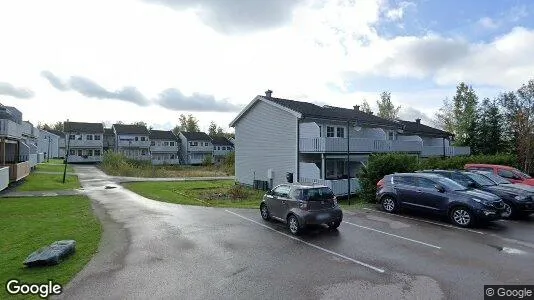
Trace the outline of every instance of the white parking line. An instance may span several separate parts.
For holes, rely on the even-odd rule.
[[[376,212],[391,216],[402,218],[418,221],[427,223],[444,227],[449,228],[466,231],[483,235],[486,233],[478,231],[466,228],[456,227],[451,225],[439,223],[421,219],[409,217],[401,215],[396,214],[394,215],[390,213],[383,212],[375,209],[363,208],[365,210]]]
[[[360,225],[345,221],[342,222],[356,227],[357,227],[361,228],[380,233],[390,236],[416,243],[430,247],[438,249],[441,249],[441,247],[420,241],[408,238],[398,235],[386,232],[372,228]]]
[[[357,260],[346,256],[342,254],[329,250],[308,242],[302,240],[293,236],[286,234],[268,226],[263,224],[231,211],[225,209],[225,211],[245,220],[249,221],[270,230],[297,241],[314,248],[322,251],[339,257],[357,264],[371,269],[380,273],[384,273],[385,270]]]

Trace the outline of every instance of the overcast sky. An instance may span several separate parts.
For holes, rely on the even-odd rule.
[[[274,96],[347,107],[360,103],[365,97],[374,108],[378,94],[385,89],[391,91],[393,101],[403,107],[401,115],[409,120],[420,116],[427,122],[446,97],[452,97],[457,83],[462,80],[471,83],[482,97],[493,97],[506,90],[513,90],[534,77],[534,5],[528,0],[459,1],[424,0],[418,1],[368,0],[48,0],[0,1],[0,102],[20,108],[24,118],[35,123],[63,120],[97,122],[144,121],[157,128],[170,129],[176,124],[180,113],[192,113],[200,120],[201,129],[205,130],[212,119],[225,128],[243,106],[267,89],[272,89]]]

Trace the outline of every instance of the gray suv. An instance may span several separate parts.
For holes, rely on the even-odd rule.
[[[338,227],[342,221],[343,214],[331,189],[323,185],[303,184],[282,184],[267,192],[264,196],[260,206],[260,211],[261,215],[264,220],[276,219],[287,224],[291,233],[297,236],[307,225],[316,224],[327,224],[330,228],[334,229]]]

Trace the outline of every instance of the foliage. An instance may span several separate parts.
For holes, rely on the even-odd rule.
[[[378,116],[386,119],[393,120],[397,119],[398,118],[398,114],[401,107],[400,106],[396,107],[394,105],[391,101],[391,93],[386,91],[383,91],[380,96],[380,100],[377,101],[378,109]]]
[[[417,157],[412,155],[404,154],[372,154],[369,158],[368,164],[362,168],[359,178],[361,186],[361,196],[371,202],[374,198],[376,191],[376,183],[386,175],[398,172],[414,172],[417,168]]]
[[[17,181],[16,191],[40,191],[63,190],[68,190],[80,188],[80,184],[77,175],[67,175],[66,178],[65,183],[63,183],[63,179],[62,170],[58,174],[54,174],[38,173],[33,172],[24,179],[18,182]]]
[[[505,143],[503,139],[503,120],[496,101],[491,101],[487,98],[485,98],[482,103],[479,109],[479,115],[477,125],[477,136],[474,147],[472,150],[473,153],[485,154],[489,154],[493,155],[505,151]]]
[[[453,99],[453,122],[454,129],[453,134],[455,134],[455,144],[461,146],[467,146],[476,147],[476,140],[477,136],[476,132],[477,120],[477,113],[478,97],[472,87],[463,82],[461,82],[457,87],[456,94]]]
[[[361,111],[362,111],[366,113],[372,114],[373,113],[371,108],[367,100],[365,99],[364,98],[361,106]]]
[[[443,101],[443,105],[438,111],[435,115],[434,125],[435,123],[435,125],[443,130],[454,134],[455,129],[454,126],[454,119],[452,102],[447,98],[446,97]]]
[[[180,131],[191,132],[199,132],[200,130],[198,123],[199,121],[192,114],[186,115],[182,114],[179,116],[180,130]]]
[[[234,185],[230,188],[229,188],[227,192],[228,196],[232,198],[233,199],[244,199],[248,197],[250,193],[249,194],[249,189],[248,189],[241,185]]]
[[[2,236],[0,243],[0,282],[5,283],[12,278],[16,278],[24,282],[35,283],[43,283],[50,279],[65,286],[89,261],[97,250],[100,241],[101,229],[99,222],[92,212],[91,202],[88,198],[81,196],[58,196],[50,197],[7,198],[0,201],[0,225]],[[27,256],[34,251],[55,241],[66,239],[76,239],[76,250],[74,254],[58,265],[44,268],[26,268],[21,264]],[[4,289],[0,293],[0,299],[18,298],[11,296]]]
[[[203,166],[209,166],[213,165],[213,159],[212,155],[206,155],[202,163]]]
[[[447,158],[436,157],[424,159],[421,159],[419,162],[418,169],[443,169],[447,170],[459,169],[463,169],[465,164],[472,163],[494,164],[501,165],[506,165],[510,166],[517,167],[517,160],[515,155],[507,154],[498,154],[494,155],[483,155],[463,156],[459,156]]]
[[[63,125],[64,123],[60,121],[59,121],[50,125],[46,123],[44,123],[38,122],[37,128],[44,130],[52,130],[63,131]]]
[[[235,152],[231,152],[227,154],[222,164],[222,167],[224,171],[228,174],[234,175],[235,173]]]

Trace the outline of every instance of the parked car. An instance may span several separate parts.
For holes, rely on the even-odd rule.
[[[343,217],[342,211],[337,202],[337,200],[330,188],[322,185],[306,184],[283,184],[276,187],[264,195],[263,200],[260,205],[260,211],[261,215],[264,220],[274,219],[286,223],[291,233],[297,236],[307,225],[318,224],[325,224],[334,229],[339,227]]]
[[[529,191],[511,186],[502,186],[497,184],[483,175],[474,172],[442,170],[423,171],[425,172],[429,172],[447,177],[468,188],[482,190],[499,196],[504,201],[504,210],[501,215],[504,218],[513,218],[523,214],[530,213],[534,206],[533,197],[534,197],[534,193]]]
[[[483,164],[465,164],[464,169],[471,171],[475,170],[484,171],[489,171],[497,175],[507,179],[514,183],[521,183],[529,185],[534,187],[534,178],[515,168],[508,166],[499,165]]]
[[[494,182],[495,184],[506,187],[511,187],[524,190],[529,192],[533,192],[534,194],[534,186],[532,186],[520,183],[513,183],[507,179],[504,178],[500,176],[498,176],[493,173],[489,171],[482,171],[474,170],[476,171],[472,171],[472,172],[480,174],[484,176]]]
[[[458,183],[450,179],[437,174],[419,173],[401,173],[397,174],[386,175],[379,183],[376,198],[386,212],[395,213],[401,208],[415,209],[424,211],[430,213],[436,213],[449,217],[450,221],[460,227],[468,227],[473,225],[478,221],[482,221],[499,219],[504,206],[502,200],[497,196],[487,192],[469,189]]]

